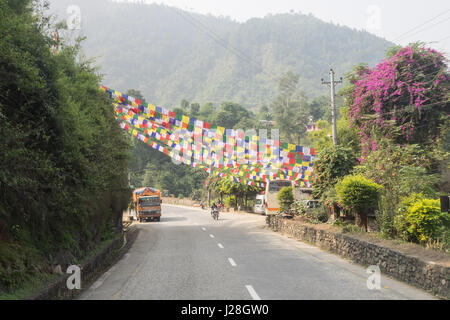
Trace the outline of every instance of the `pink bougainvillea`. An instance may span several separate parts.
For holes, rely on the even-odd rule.
[[[447,62],[442,54],[432,49],[415,44],[401,49],[395,54],[384,60],[373,69],[365,68],[360,68],[356,71],[352,82],[354,89],[350,98],[350,118],[352,125],[357,125],[363,148],[363,155],[372,150],[376,150],[376,143],[377,137],[391,137],[399,143],[419,143],[424,142],[432,136],[437,134],[436,130],[439,124],[450,112],[449,83],[450,77],[447,70]]]

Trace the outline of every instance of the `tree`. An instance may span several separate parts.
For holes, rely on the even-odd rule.
[[[242,207],[247,206],[247,200],[249,196],[253,196],[257,194],[262,191],[262,188],[236,182],[232,180],[227,177],[217,178],[210,183],[208,187],[213,189],[215,193],[220,194],[221,200],[223,195],[234,196],[237,200],[235,204],[238,205],[239,203]]]
[[[364,227],[367,232],[368,225],[367,218],[368,210],[378,202],[379,197],[382,186],[379,185],[361,175],[352,176],[347,176],[336,184],[335,188],[341,205],[352,210],[356,218],[356,224],[361,227]]]
[[[313,186],[314,187],[313,192],[314,197],[319,198],[323,196],[329,189],[334,187],[339,178],[343,177],[351,173],[357,161],[351,149],[339,146],[331,146],[325,148],[319,152],[318,157],[314,164],[314,168],[315,178]]]
[[[181,100],[180,105],[181,109],[186,110],[188,109],[189,105],[189,101],[186,100],[186,99],[182,99],[184,100]]]
[[[0,287],[3,292],[21,287],[28,281],[47,276],[52,273],[51,264],[69,265],[85,258],[87,253],[97,248],[100,242],[108,240],[122,232],[122,212],[126,208],[131,195],[127,179],[127,164],[129,157],[129,141],[117,124],[111,100],[99,90],[101,78],[92,63],[84,59],[80,51],[81,38],[72,46],[61,40],[58,52],[53,53],[50,49],[55,43],[47,30],[55,28],[43,14],[34,10],[32,0],[12,1],[0,0],[0,91],[0,199],[0,224],[2,228],[0,246]]]
[[[206,121],[210,121],[211,120],[211,116],[214,114],[215,110],[214,105],[211,103],[206,103],[202,105],[199,110],[199,119]]]
[[[357,127],[363,147],[363,156],[377,147],[377,140],[383,137],[391,138],[398,144],[412,143],[423,144],[431,144],[440,136],[442,127],[446,122],[450,113],[449,88],[449,81],[450,77],[445,58],[442,54],[430,48],[426,48],[419,43],[415,43],[403,48],[395,48],[391,50],[387,58],[373,69],[363,66],[359,66],[347,77],[352,85],[346,92],[346,99],[349,109],[351,124]]]
[[[280,205],[280,208],[281,212],[285,213],[289,213],[291,205],[294,203],[294,198],[293,191],[292,187],[282,187],[277,196],[278,201]]]
[[[143,95],[140,90],[130,89],[129,89],[124,93],[128,96],[130,96],[136,98],[140,100],[144,103],[146,103],[146,101]]]
[[[300,139],[304,136],[309,119],[309,107],[306,98],[298,89],[299,75],[289,71],[280,80],[278,90],[278,95],[272,104],[272,108],[275,121],[280,129],[280,138],[291,143],[300,143]]]
[[[235,103],[229,102],[223,102],[220,107],[218,111],[212,116],[212,122],[219,126],[225,127],[230,129],[235,127],[235,125],[241,120],[255,117],[251,113],[240,105]]]
[[[351,149],[356,157],[359,157],[361,150],[361,142],[356,127],[352,127],[349,120],[348,107],[343,107],[339,109],[341,117],[337,121],[338,142],[340,146]],[[332,128],[330,123],[324,120],[320,120],[316,122],[316,127],[320,130],[308,132],[308,138],[314,148],[320,150],[333,146],[332,137]]]
[[[191,117],[198,118],[199,111],[200,109],[200,105],[197,103],[191,103],[190,108],[190,113],[189,113]]]
[[[311,102],[309,107],[311,116],[312,116],[314,122],[318,121],[319,120],[326,120],[327,122],[331,122],[331,115],[330,98],[327,96],[320,96],[315,98],[311,101]]]

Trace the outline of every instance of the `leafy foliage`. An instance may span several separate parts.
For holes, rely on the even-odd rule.
[[[251,186],[244,184],[238,183],[227,178],[215,178],[213,182],[208,186],[215,191],[215,193],[221,196],[225,195],[237,206],[239,203],[243,208],[244,204],[244,200],[248,200],[248,197],[253,196],[259,193],[262,189],[258,187]]]
[[[421,194],[413,194],[402,201],[400,207],[398,215],[395,218],[395,226],[400,237],[407,241],[411,241],[421,243],[438,239],[443,236],[445,232],[450,228],[450,214],[445,212],[441,212],[439,200],[427,199]]]
[[[354,88],[353,92],[347,92],[347,98],[350,108],[350,120],[358,129],[363,147],[364,154],[377,149],[377,140],[381,137],[389,137],[399,144],[410,143],[432,143],[439,135],[442,126],[446,120],[450,111],[450,104],[448,92],[450,77],[445,58],[441,53],[417,43],[403,48],[398,48],[392,51],[390,55],[373,69],[360,66],[350,77]]]
[[[313,195],[318,198],[322,197],[327,190],[334,187],[339,178],[340,178],[351,173],[353,168],[356,163],[356,159],[350,149],[338,146],[336,147],[332,146],[323,149],[318,153],[318,158],[314,164],[315,179]]]
[[[280,208],[281,212],[288,213],[290,210],[291,205],[294,203],[293,187],[282,187],[277,196],[278,202],[279,200]]]
[[[360,175],[350,175],[345,177],[337,183],[335,187],[339,200],[340,204],[349,209],[354,210],[356,214],[361,214],[367,211],[372,206],[378,202],[380,192],[383,187]]]
[[[359,157],[361,150],[360,139],[356,127],[352,127],[349,119],[348,108],[344,106],[340,108],[340,117],[337,121],[338,145],[342,147],[350,148],[355,157]],[[311,146],[319,150],[332,147],[333,144],[332,139],[332,131],[331,120],[319,120],[315,124],[319,130],[308,132],[308,138],[311,143]],[[312,101],[311,106],[314,105]]]
[[[387,139],[384,139],[379,142],[379,148],[369,153],[366,157],[365,161],[355,168],[356,172],[362,174],[366,177],[384,186],[382,193],[381,210],[391,214],[392,215],[397,211],[400,200],[412,193],[423,193],[430,197],[438,197],[435,188],[439,185],[440,177],[434,166],[433,158],[438,155],[438,150],[428,150],[421,146],[414,144],[400,146]]]
[[[6,225],[6,232],[14,235],[12,243],[2,245],[6,247],[17,246],[19,252],[34,252],[28,257],[33,260],[24,260],[24,255],[0,255],[0,264],[11,272],[26,273],[13,282],[7,282],[3,273],[0,283],[0,289],[9,290],[19,287],[33,273],[25,268],[34,262],[42,272],[47,271],[51,263],[64,265],[73,262],[59,257],[71,256],[73,261],[81,258],[107,236],[122,231],[121,218],[130,194],[127,184],[126,174],[129,144],[115,120],[113,106],[107,97],[99,91],[100,79],[93,66],[79,54],[80,43],[70,46],[60,43],[59,54],[53,55],[50,50],[55,41],[45,33],[49,26],[46,17],[32,14],[31,1],[12,1],[0,0],[0,92],[0,190],[0,224]]]

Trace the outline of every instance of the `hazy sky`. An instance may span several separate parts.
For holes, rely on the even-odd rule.
[[[268,14],[295,12],[310,13],[324,21],[337,23],[358,29],[363,29],[397,43],[404,44],[418,40],[429,42],[440,41],[430,45],[435,48],[450,53],[450,1],[446,0],[309,0],[166,0],[136,0],[141,2],[164,4],[180,8],[188,11],[219,16],[227,16],[234,20],[243,22],[253,17],[263,17]],[[118,2],[135,2],[132,0],[111,0]]]

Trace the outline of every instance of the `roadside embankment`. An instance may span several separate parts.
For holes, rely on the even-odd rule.
[[[183,199],[171,197],[162,197],[163,204],[168,204],[179,205],[195,207],[199,207],[200,205],[198,201],[190,200],[192,199],[183,198]]]
[[[96,253],[87,259],[80,265],[81,269],[81,290],[74,289],[70,291],[67,287],[67,279],[72,275],[68,274],[61,275],[51,283],[41,290],[28,298],[30,300],[66,300],[73,299],[77,296],[100,276],[107,269],[114,264],[126,253],[133,243],[136,238],[138,233],[138,229],[132,226],[123,234],[118,235],[110,242]]]
[[[443,298],[450,299],[450,268],[447,263],[428,261],[384,246],[359,239],[351,235],[339,233],[327,230],[322,230],[309,225],[305,225],[298,221],[291,221],[278,216],[268,216],[266,221],[268,226],[274,231],[282,233],[298,240],[304,241],[348,259],[354,262],[365,266],[374,265],[379,266],[381,272],[412,285],[423,289]]]

